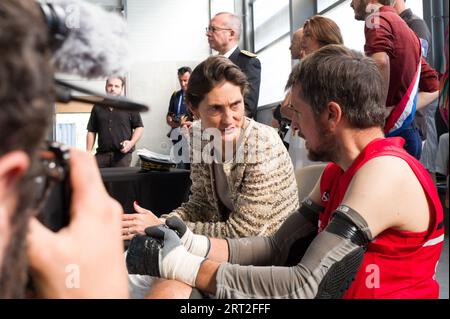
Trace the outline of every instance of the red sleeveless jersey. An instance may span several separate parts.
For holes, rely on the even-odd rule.
[[[320,182],[320,187],[322,198],[322,204],[325,208],[319,219],[319,232],[323,230],[329,222],[331,213],[339,206],[354,175],[362,165],[373,158],[381,156],[396,156],[406,161],[413,171],[424,189],[429,204],[430,222],[428,231],[422,232],[407,232],[388,229],[379,234],[368,246],[361,266],[356,275],[355,279],[343,297],[346,298],[439,298],[439,285],[435,278],[435,273],[443,245],[444,233],[443,210],[434,184],[428,173],[418,161],[407,153],[403,148],[404,139],[396,137],[395,138],[377,139],[371,142],[367,146],[345,172],[338,166],[332,163],[326,166]]]

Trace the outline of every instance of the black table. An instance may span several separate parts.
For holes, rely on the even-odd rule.
[[[172,169],[169,171],[143,171],[139,168],[135,167],[129,167],[125,168],[103,168],[99,170],[108,193],[115,199],[120,202],[125,212],[130,213],[134,212],[133,203],[136,200],[141,207],[151,210],[157,216],[167,213],[180,206],[183,202],[187,201],[191,182],[189,177],[190,171],[181,169]]]

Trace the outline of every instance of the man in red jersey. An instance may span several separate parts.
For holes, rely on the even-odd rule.
[[[203,293],[212,294],[220,298],[438,298],[439,286],[435,279],[435,269],[442,249],[444,233],[442,208],[433,182],[422,165],[402,148],[403,141],[399,138],[385,138],[383,132],[384,114],[382,78],[373,60],[342,46],[329,45],[305,58],[291,73],[289,83],[292,88],[293,121],[300,130],[300,135],[305,138],[310,160],[330,161],[311,193],[303,202],[299,210],[291,215],[273,236],[222,240],[210,238],[210,248],[206,256],[195,255],[196,248],[202,241],[194,237],[182,222],[174,218],[166,219],[166,226],[146,228],[146,236],[133,238],[129,249],[146,246],[153,248],[143,250],[143,263],[153,266],[151,274],[174,280],[162,281],[154,285],[151,297],[168,297],[167,293],[174,289],[160,289],[177,287],[177,298],[191,296],[192,286]],[[152,241],[164,241],[163,245],[150,245]],[[313,241],[305,240],[313,234]]]

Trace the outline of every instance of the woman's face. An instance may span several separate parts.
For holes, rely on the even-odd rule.
[[[304,34],[301,44],[301,48],[305,53],[305,55],[308,55],[320,49],[321,48],[321,44],[313,37],[310,35]]]
[[[244,124],[244,99],[240,87],[229,82],[223,81],[211,90],[200,103],[197,109],[192,110],[196,116],[201,119],[202,128],[207,129],[216,129],[215,134],[220,134],[222,143],[229,142],[235,142],[239,137]]]

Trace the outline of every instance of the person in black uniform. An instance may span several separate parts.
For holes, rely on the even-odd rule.
[[[130,166],[135,145],[140,138],[143,132],[143,125],[141,117],[139,113],[120,110],[115,109],[111,107],[93,106],[87,128],[87,142],[86,151],[91,152],[94,146],[97,133],[98,135],[98,146],[96,154],[96,158],[99,168],[110,167],[126,167]],[[124,86],[124,79],[120,77],[112,77],[106,80],[105,90],[107,94],[114,96],[119,96],[123,94]]]
[[[231,13],[226,12],[222,12],[215,15],[206,29],[206,34],[210,48],[219,52],[219,54],[228,58],[240,68],[246,75],[250,84],[250,89],[244,100],[245,106],[246,116],[250,118],[256,119],[261,77],[261,64],[254,53],[242,50],[238,47],[238,43],[240,36],[241,22],[239,17]]]

